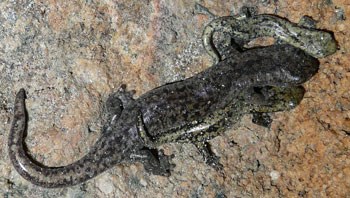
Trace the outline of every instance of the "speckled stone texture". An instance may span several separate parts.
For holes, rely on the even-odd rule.
[[[28,92],[27,107],[30,117],[26,142],[28,149],[33,157],[46,165],[57,166],[69,164],[84,155],[100,134],[102,104],[108,95],[122,84],[127,84],[128,89],[134,89],[138,95],[163,84],[189,77],[210,66],[212,60],[205,52],[201,43],[201,34],[204,26],[210,21],[210,17],[195,12],[195,1],[179,0],[173,1],[103,0],[99,1],[87,0],[60,1],[54,0],[30,0],[14,1],[0,1],[0,194],[5,197],[226,197],[350,197],[350,69],[350,5],[348,0],[323,0],[235,1],[211,1],[207,0],[197,1],[215,14],[222,16],[237,13],[242,6],[252,6],[258,8],[258,13],[272,13],[296,22],[305,14],[318,21],[317,26],[334,32],[340,47],[337,53],[321,60],[319,73],[304,85],[307,91],[303,101],[294,111],[273,114],[274,121],[271,130],[252,124],[250,115],[245,116],[237,129],[229,131],[211,141],[212,147],[224,166],[222,174],[207,166],[194,146],[189,144],[167,144],[162,147],[167,154],[176,154],[173,162],[177,165],[169,178],[146,174],[141,164],[119,165],[83,184],[73,187],[57,189],[45,189],[33,185],[19,176],[11,165],[7,152],[7,139],[10,127],[15,92],[24,87]]]

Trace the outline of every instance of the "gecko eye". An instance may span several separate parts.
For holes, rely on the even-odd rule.
[[[297,104],[295,101],[290,101],[289,104],[290,109],[291,108],[295,108]]]

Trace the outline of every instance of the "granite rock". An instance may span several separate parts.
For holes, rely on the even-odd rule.
[[[170,177],[153,176],[146,173],[141,164],[119,165],[83,184],[69,188],[47,189],[35,186],[22,178],[12,167],[7,152],[7,141],[13,109],[14,95],[21,88],[25,88],[28,94],[27,107],[30,116],[26,143],[32,156],[46,165],[57,166],[69,164],[84,155],[99,136],[101,124],[101,111],[103,102],[110,93],[124,84],[138,96],[145,92],[163,84],[191,76],[211,65],[211,59],[205,52],[201,42],[202,29],[210,20],[209,16],[195,12],[195,1],[129,0],[114,1],[108,0],[97,1],[89,0],[58,1],[52,0],[0,1],[0,194],[4,197],[275,197],[350,197],[350,51],[349,28],[350,6],[346,0],[321,0],[307,1],[299,0],[261,1],[253,0],[233,1],[203,0],[197,1],[218,16],[237,14],[242,5],[256,7],[259,13],[275,14],[296,22],[305,14],[317,20],[317,28],[333,31],[339,44],[337,54],[321,59],[320,72],[304,85],[307,91],[301,104],[293,111],[274,113],[271,130],[252,124],[250,115],[245,116],[237,129],[229,131],[211,141],[214,150],[225,167],[222,175],[205,164],[194,146],[187,144],[167,144],[162,147],[167,154],[174,154],[175,169]],[[262,44],[272,42],[264,39],[255,42]]]

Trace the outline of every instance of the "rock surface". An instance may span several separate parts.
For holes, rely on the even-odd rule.
[[[0,194],[4,197],[278,197],[350,197],[350,30],[350,4],[345,0],[322,0],[304,1],[300,0],[260,1],[255,0],[233,1],[203,0],[197,1],[219,17],[236,13],[243,6],[252,6],[258,8],[258,13],[272,13],[296,22],[305,14],[318,21],[317,26],[334,32],[340,47],[336,54],[322,59],[319,73],[303,86],[308,90],[302,103],[292,111],[273,114],[274,121],[270,130],[251,123],[251,116],[247,115],[242,119],[239,129],[228,131],[210,142],[224,166],[224,173],[220,174],[205,164],[194,146],[187,144],[169,144],[162,146],[168,154],[174,154],[175,169],[170,177],[163,177],[146,174],[141,164],[119,165],[83,184],[73,187],[57,189],[45,189],[33,185],[18,175],[11,165],[7,152],[7,141],[13,110],[14,95],[22,86],[28,92],[27,107],[30,118],[26,143],[31,154],[39,161],[51,166],[67,165],[83,156],[98,137],[101,124],[101,107],[108,94],[124,83],[139,95],[160,85],[191,76],[210,66],[211,61],[201,45],[201,31],[210,20],[209,16],[195,12],[195,1],[178,0],[174,1],[104,0],[100,1],[86,0],[61,1],[24,0],[22,1],[0,1]]]

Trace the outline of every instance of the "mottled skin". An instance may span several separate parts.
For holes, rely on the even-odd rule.
[[[317,72],[319,64],[318,60],[306,54],[301,50],[288,45],[278,45],[254,49],[240,53],[232,49],[225,60],[190,78],[159,87],[148,92],[137,99],[132,99],[132,95],[123,87],[107,99],[105,119],[107,120],[102,130],[101,136],[87,154],[79,160],[66,166],[58,167],[48,167],[35,161],[26,153],[24,143],[27,118],[25,107],[25,91],[21,88],[16,97],[13,122],[9,138],[9,156],[18,173],[34,184],[49,188],[62,187],[76,185],[92,178],[117,164],[126,162],[130,163],[138,161],[144,164],[145,170],[151,173],[161,175],[169,175],[173,166],[169,161],[172,156],[165,156],[162,151],[157,150],[158,146],[168,142],[192,142],[199,148],[207,163],[218,169],[221,167],[216,156],[211,152],[208,146],[208,141],[239,121],[243,114],[253,112],[270,112],[287,110],[296,106],[303,97],[304,90],[299,86]]]
[[[292,23],[285,19],[272,15],[265,14],[259,15],[252,14],[247,7],[240,16],[230,16],[218,17],[211,21],[205,28],[203,32],[203,44],[206,50],[213,59],[215,63],[219,62],[221,58],[212,42],[213,42],[213,36],[215,32],[222,34],[228,35],[229,38],[234,38],[235,42],[241,45],[246,44],[253,39],[261,37],[273,37],[280,43],[285,43],[301,49],[310,55],[317,58],[322,58],[332,54],[337,50],[337,44],[332,34],[329,32],[322,30],[315,29],[314,21],[311,18],[304,16],[298,24]]]

